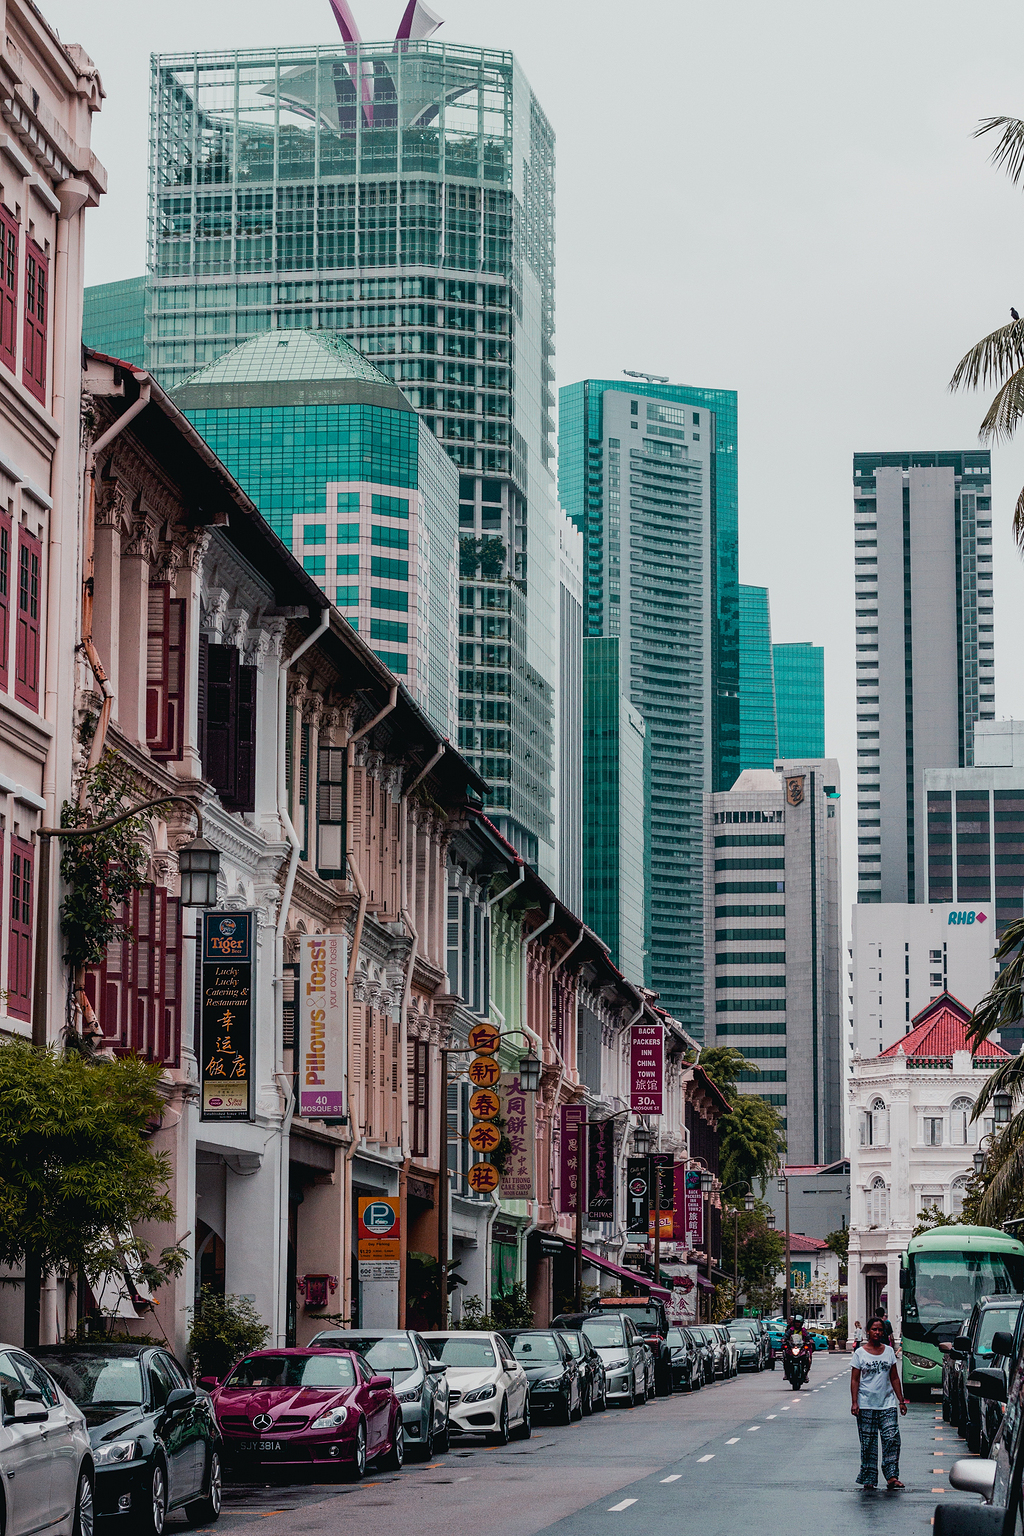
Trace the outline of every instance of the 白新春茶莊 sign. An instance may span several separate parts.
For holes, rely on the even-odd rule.
[[[344,1114],[344,1034],[346,1018],[347,941],[342,934],[307,934],[300,937],[299,983],[296,1007],[299,1104],[298,1111],[300,1117],[318,1119],[341,1119]]]

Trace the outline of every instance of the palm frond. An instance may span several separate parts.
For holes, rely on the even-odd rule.
[[[1024,985],[1024,918],[1012,923],[1006,928],[995,952],[997,960],[1004,961],[1016,950],[1016,955],[997,977],[990,991],[976,1006],[967,1030],[967,1040],[974,1042],[985,1040],[997,1029],[1014,1026],[1024,1018],[1024,997],[1021,992]]]
[[[983,420],[979,433],[981,441],[1007,441],[1011,439],[1024,416],[1024,368],[1018,368],[1006,381],[996,393]]]
[[[1024,1056],[1014,1055],[1002,1060],[998,1068],[986,1077],[972,1112],[972,1121],[979,1119],[997,1093],[1008,1093],[1013,1101],[1024,1095]],[[1024,1115],[1017,1115],[1001,1134],[1001,1140],[1013,1141],[1018,1135],[1024,1141]],[[1022,1124],[1010,1134],[1010,1127],[1015,1126],[1018,1119]]]
[[[1024,319],[1001,326],[978,342],[958,363],[949,385],[951,391],[995,384],[1001,384],[1024,364]]]
[[[990,157],[991,163],[1004,170],[1015,185],[1019,183],[1024,173],[1024,121],[1006,116],[998,116],[982,120],[975,130],[974,137],[979,138],[990,132],[1002,130],[1001,136]]]
[[[1024,1178],[1024,1146],[1018,1144],[1009,1151],[995,1173],[980,1202],[979,1209],[979,1224],[998,1226],[1019,1202],[1022,1182]]]
[[[1015,507],[1012,528],[1014,538],[1018,546],[1024,548],[1024,488],[1022,488]]]

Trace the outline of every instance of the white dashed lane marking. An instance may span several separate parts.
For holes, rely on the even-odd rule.
[[[638,1501],[632,1498],[628,1498],[623,1500],[615,1506],[611,1506],[607,1512],[622,1512],[633,1504]]]
[[[727,1440],[726,1443],[728,1445],[733,1445],[738,1443],[738,1437],[734,1437]]]
[[[661,1480],[662,1483],[671,1483],[681,1479],[682,1474],[673,1474]]]
[[[754,1432],[760,1429],[761,1425],[755,1425],[749,1427],[747,1432]]]
[[[708,1462],[712,1459],[714,1459],[714,1453],[710,1453],[698,1458],[699,1462]]]

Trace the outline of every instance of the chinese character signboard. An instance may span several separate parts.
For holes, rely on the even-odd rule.
[[[360,1280],[398,1281],[400,1277],[400,1226],[399,1197],[393,1196],[358,1197],[358,1259]]]
[[[614,1121],[610,1118],[603,1121],[590,1124],[588,1128],[588,1192],[587,1211],[588,1219],[592,1221],[614,1220]]]
[[[688,1170],[685,1175],[684,1240],[688,1247],[701,1247],[704,1241],[703,1198],[701,1187],[701,1175],[699,1170]]]
[[[344,1054],[346,954],[347,947],[344,935],[317,934],[301,936],[299,991],[297,1000],[299,1115],[308,1118],[341,1118],[344,1114]]]
[[[630,1106],[633,1113],[659,1115],[663,1114],[663,1026],[632,1025],[630,1033]]]
[[[659,1217],[660,1237],[662,1242],[669,1241],[673,1238],[674,1216],[674,1155],[670,1153],[656,1153],[651,1155],[652,1172],[657,1167],[660,1186],[660,1208]],[[655,1188],[652,1180],[650,1196],[649,1235],[653,1240],[655,1233]]]
[[[628,1158],[626,1166],[627,1232],[649,1235],[649,1165],[647,1157],[641,1158]]]
[[[535,1197],[535,1096],[521,1089],[518,1073],[506,1073],[500,1078],[497,1091],[501,1102],[501,1117],[505,1123],[505,1135],[511,1144],[500,1179],[502,1199],[531,1199]]]
[[[201,1119],[206,1120],[247,1120],[252,1118],[251,1077],[253,1046],[253,998],[252,993],[254,915],[253,911],[204,911],[202,924],[201,993]]]
[[[568,1213],[575,1212],[581,1183],[584,1175],[581,1126],[585,1127],[587,1110],[584,1104],[575,1103],[561,1105],[560,1173],[559,1211]]]

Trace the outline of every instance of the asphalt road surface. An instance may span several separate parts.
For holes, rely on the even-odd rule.
[[[771,1527],[825,1531],[829,1533],[927,1532],[937,1501],[966,1499],[947,1484],[948,1467],[967,1448],[941,1419],[938,1403],[912,1403],[902,1426],[901,1476],[907,1491],[863,1493],[855,1486],[859,1457],[855,1421],[850,1413],[849,1356],[817,1355],[809,1384],[798,1394],[789,1389],[781,1370],[737,1378],[694,1395],[680,1394],[632,1410],[612,1409],[565,1428],[536,1425],[531,1441],[494,1449],[477,1440],[456,1440],[450,1453],[425,1464],[410,1461],[401,1473],[368,1474],[364,1482],[228,1486],[216,1536],[248,1527],[268,1536],[328,1536],[347,1529],[361,1536],[471,1536],[478,1531],[488,1536],[589,1536],[604,1529],[612,1536],[752,1536]],[[171,1517],[168,1536],[180,1523]]]

